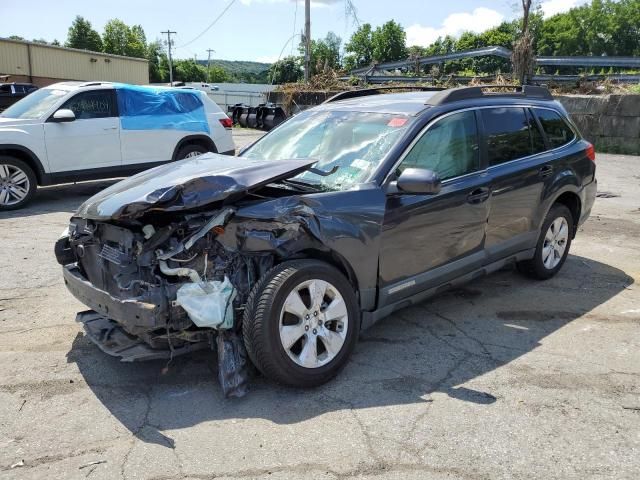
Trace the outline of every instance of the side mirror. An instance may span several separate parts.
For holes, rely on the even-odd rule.
[[[75,115],[73,111],[69,109],[59,109],[52,115],[51,121],[56,122],[71,122],[76,119]]]
[[[441,181],[437,174],[431,170],[416,168],[406,168],[401,174],[397,180],[397,187],[400,191],[408,193],[434,195],[440,192],[441,186]]]

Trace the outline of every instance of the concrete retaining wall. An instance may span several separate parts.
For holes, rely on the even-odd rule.
[[[567,110],[585,138],[595,145],[596,151],[625,154],[640,155],[640,95],[606,95],[598,96],[576,95],[564,95],[556,97]]]
[[[562,95],[556,97],[565,107],[585,138],[594,144],[597,151],[601,152],[640,155],[640,95]],[[289,102],[290,113],[294,113],[319,104],[338,92],[302,92],[294,95],[293,102]],[[277,103],[286,103],[287,98],[280,92],[271,92],[270,101]]]

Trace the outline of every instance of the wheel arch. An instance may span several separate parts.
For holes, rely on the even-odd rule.
[[[210,151],[214,153],[218,153],[216,146],[212,139],[208,136],[203,134],[195,134],[193,135],[189,135],[184,137],[179,141],[174,149],[172,157],[172,161],[175,161],[177,159],[178,153],[184,146],[191,145],[200,145],[206,148]]]
[[[32,168],[36,177],[38,185],[45,185],[47,176],[41,161],[39,159],[36,154],[29,149],[21,145],[11,144],[2,144],[0,147],[0,155],[10,156],[23,161]]]
[[[342,273],[353,287],[360,307],[361,301],[359,290],[359,284],[358,279],[353,269],[347,260],[341,255],[339,253],[332,250],[323,250],[311,248],[300,251],[293,257],[288,257],[282,260],[284,261],[299,259],[312,259],[322,261],[332,266]]]
[[[563,192],[558,194],[553,200],[548,210],[549,210],[556,204],[561,204],[566,206],[571,212],[573,219],[573,233],[572,238],[575,238],[582,207],[581,200],[578,194],[571,190],[566,190]]]

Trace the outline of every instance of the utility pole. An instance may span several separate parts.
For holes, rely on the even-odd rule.
[[[310,0],[305,0],[305,47],[304,70],[304,79],[307,83],[310,79],[310,71],[311,55],[310,51],[311,41],[311,33],[310,10]]]
[[[169,68],[170,86],[173,86],[173,79],[172,62],[171,49],[172,45],[171,36],[173,34],[177,34],[177,32],[168,30],[166,31],[162,31],[161,34],[165,34],[167,35],[168,57]]]
[[[212,49],[207,49],[208,54],[207,67],[207,83],[209,83],[210,79],[210,65],[211,53],[216,51]]]

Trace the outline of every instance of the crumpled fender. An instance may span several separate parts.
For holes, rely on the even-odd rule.
[[[381,234],[385,209],[385,194],[377,185],[366,185],[356,190],[299,195],[255,203],[244,206],[239,205],[235,215],[225,227],[225,232],[216,238],[225,248],[247,254],[272,252],[281,261],[305,251],[312,250],[334,253],[346,262],[355,276],[360,291],[376,288]]]

